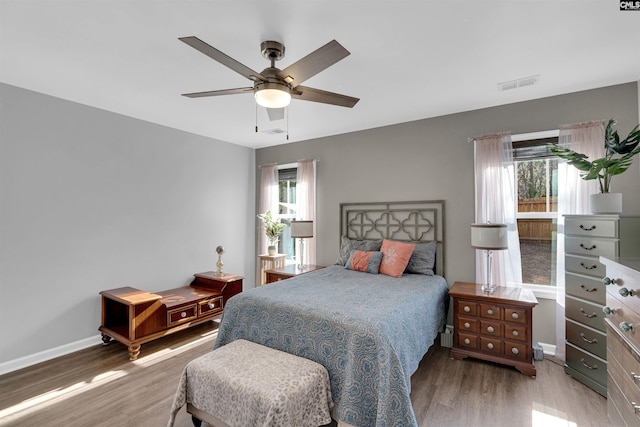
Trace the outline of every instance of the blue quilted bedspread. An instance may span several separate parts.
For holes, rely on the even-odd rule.
[[[410,398],[410,378],[446,320],[446,308],[448,301],[448,286],[441,276],[405,275],[400,279],[348,270],[341,266],[331,266],[326,268],[240,293],[226,302],[215,348],[242,338],[312,360],[324,365],[329,373],[335,418],[359,427],[378,426],[417,426]]]

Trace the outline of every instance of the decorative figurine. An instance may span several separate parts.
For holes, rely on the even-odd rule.
[[[223,273],[223,268],[222,255],[224,252],[224,248],[221,246],[217,246],[216,251],[218,255],[218,260],[216,264],[217,268],[216,276],[218,277],[222,277],[226,274]]]

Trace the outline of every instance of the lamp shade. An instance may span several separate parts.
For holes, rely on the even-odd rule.
[[[292,220],[290,224],[290,230],[292,238],[309,238],[313,237],[313,221],[309,220]]]
[[[507,224],[479,223],[471,224],[471,247],[478,249],[497,250],[504,249],[508,249],[507,228]]]

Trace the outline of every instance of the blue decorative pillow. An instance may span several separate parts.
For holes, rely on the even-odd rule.
[[[381,262],[383,257],[383,253],[378,251],[368,251],[352,250],[349,258],[344,267],[351,270],[365,272],[373,274],[378,274]]]
[[[410,259],[405,270],[406,273],[430,275],[434,275],[435,259],[436,257],[437,241],[432,241],[427,243],[418,243],[415,247]]]
[[[336,262],[337,265],[345,265],[347,261],[350,256],[352,250],[375,251],[379,251],[382,244],[382,240],[354,240],[342,235],[341,246],[338,260]]]

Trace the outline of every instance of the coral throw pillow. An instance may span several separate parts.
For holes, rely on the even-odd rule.
[[[382,258],[382,253],[377,251],[368,251],[352,250],[349,258],[345,266],[346,269],[370,273],[373,274],[378,274],[380,265]]]
[[[410,259],[416,244],[403,243],[384,239],[380,251],[384,254],[380,266],[379,273],[395,277],[401,277]]]

